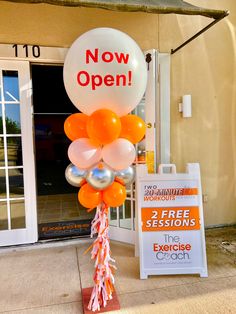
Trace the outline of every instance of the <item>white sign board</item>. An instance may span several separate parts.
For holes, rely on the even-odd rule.
[[[201,184],[199,164],[187,164],[187,173],[176,174],[175,165],[159,165],[158,174],[147,174],[146,170],[146,166],[139,166],[137,170],[136,186],[137,192],[137,196],[136,203],[138,215],[138,223],[140,258],[140,278],[145,279],[150,275],[185,274],[200,274],[201,277],[208,277],[207,268],[204,227]],[[164,173],[164,168],[170,168],[172,173]]]

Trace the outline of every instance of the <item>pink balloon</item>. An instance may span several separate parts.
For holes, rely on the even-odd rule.
[[[68,149],[68,156],[70,160],[73,164],[79,168],[86,169],[97,163],[101,160],[102,150],[100,146],[96,146],[90,139],[86,138],[81,138],[76,140],[71,143]]]
[[[103,147],[102,152],[102,157],[105,163],[115,170],[120,170],[125,169],[131,165],[135,159],[136,153],[134,146],[131,142],[127,140],[122,138],[119,138],[108,144]]]

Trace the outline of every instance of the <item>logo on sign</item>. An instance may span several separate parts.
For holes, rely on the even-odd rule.
[[[190,243],[181,243],[180,237],[178,236],[172,236],[168,234],[164,234],[164,244],[154,243],[153,244],[153,252],[157,255],[155,255],[157,260],[160,261],[174,261],[189,260],[190,258],[190,253],[192,249],[192,247]]]

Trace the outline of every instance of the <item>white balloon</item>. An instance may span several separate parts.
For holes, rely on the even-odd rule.
[[[77,139],[71,143],[68,149],[68,156],[72,164],[73,164],[79,168],[83,169],[87,169],[101,160],[101,155],[102,151],[101,147],[97,146],[94,145],[93,141],[87,138],[79,138],[81,139]]]
[[[136,152],[134,146],[131,142],[127,140],[122,138],[118,138],[111,143],[106,145],[102,148],[102,157],[105,163],[112,168],[116,170],[120,170],[128,168],[134,161],[136,156]]]
[[[126,115],[136,107],[142,98],[146,88],[147,76],[147,69],[144,54],[134,40],[126,34],[118,30],[110,28],[96,28],[85,33],[75,40],[67,54],[64,65],[64,84],[68,95],[73,104],[82,112],[88,115],[99,109],[110,109],[119,116]]]

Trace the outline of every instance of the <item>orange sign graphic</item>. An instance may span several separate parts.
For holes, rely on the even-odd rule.
[[[146,208],[142,208],[142,232],[159,231],[185,230],[200,230],[199,211],[199,207],[195,206],[188,206],[186,207],[176,207]]]

